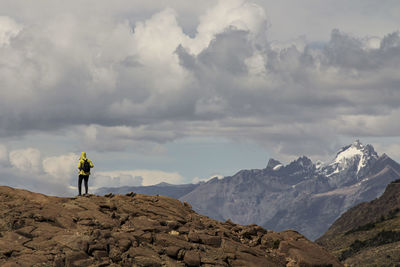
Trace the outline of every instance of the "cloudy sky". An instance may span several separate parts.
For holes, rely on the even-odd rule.
[[[90,180],[90,187],[156,184],[160,182],[179,183],[197,182],[218,175],[231,175],[241,169],[264,168],[271,157],[286,163],[303,154],[316,159],[329,160],[339,148],[357,139],[374,145],[379,154],[385,153],[400,162],[400,32],[400,2],[396,0],[381,1],[363,0],[305,0],[301,1],[243,0],[129,0],[75,0],[65,1],[43,0],[0,0],[0,183],[54,195],[76,195],[77,163],[81,151],[85,151],[95,164],[95,170]]]

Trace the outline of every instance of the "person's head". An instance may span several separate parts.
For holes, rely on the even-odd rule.
[[[79,158],[83,159],[86,159],[86,152],[81,152],[81,157]]]

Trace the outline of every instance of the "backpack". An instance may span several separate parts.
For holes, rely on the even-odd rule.
[[[90,164],[86,158],[83,163],[82,170],[86,173],[90,172],[90,168],[91,168]]]

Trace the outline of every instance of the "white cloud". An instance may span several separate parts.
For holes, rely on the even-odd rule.
[[[22,28],[22,26],[15,22],[12,18],[5,16],[0,16],[0,47],[5,45],[9,45],[11,39],[18,35]]]
[[[38,149],[29,147],[24,149],[11,150],[5,159],[9,159],[9,163],[0,161],[0,173],[2,178],[1,184],[21,188],[51,195],[68,196],[75,194],[76,193],[69,188],[75,188],[78,174],[77,167],[79,156],[73,153],[51,157],[47,157],[42,160],[42,153]],[[0,146],[0,151],[3,151],[4,146]]]
[[[55,180],[61,183],[70,184],[75,184],[76,178],[78,175],[77,164],[79,160],[79,155],[73,153],[69,153],[69,154],[51,157],[44,158],[42,163],[44,172],[50,175]]]
[[[42,172],[41,161],[41,154],[39,150],[34,148],[29,148],[25,149],[13,150],[9,153],[9,159],[11,164],[14,168],[23,172],[28,173],[38,174]]]
[[[202,178],[196,177],[192,179],[192,183],[195,184],[199,183],[200,182],[206,182],[210,181],[210,180],[215,178],[220,179],[222,179],[224,176],[217,174],[211,176],[206,178]]]
[[[109,173],[99,172],[94,175],[91,176],[90,180],[94,187],[94,188],[109,187],[133,186],[141,186],[143,181],[143,179],[141,176],[137,176],[134,174],[126,172],[125,173],[115,172]]]
[[[159,183],[164,182],[172,184],[181,184],[185,182],[183,178],[179,173],[175,172],[167,172],[155,170],[127,170],[125,171],[96,172],[96,174],[91,178],[94,186],[97,188],[102,187],[115,187],[127,185],[133,186],[144,185],[142,186],[154,185]]]
[[[258,5],[245,0],[219,0],[216,5],[208,10],[205,14],[200,17],[199,25],[197,29],[198,34],[196,36],[191,42],[183,43],[183,46],[189,50],[189,52],[197,55],[203,50],[207,48],[211,40],[213,40],[217,34],[224,32],[227,28],[232,27],[236,29],[250,32],[255,37],[265,34],[267,23],[266,15],[264,9]]]
[[[22,188],[52,195],[72,195],[76,194],[77,179],[78,175],[77,165],[79,158],[78,154],[72,153],[42,158],[41,153],[38,149],[32,148],[13,150],[9,153],[10,165],[4,164],[0,165],[0,173],[2,177],[1,184]],[[184,179],[178,172],[168,172],[157,170],[145,170],[141,169],[137,170],[111,171],[96,171],[96,168],[92,170],[90,178],[90,188],[110,187],[152,185],[164,182],[175,184],[179,184],[186,183]],[[1,145],[0,152],[7,152],[5,146]],[[4,160],[8,159],[8,155],[3,153],[0,156],[5,156]]]

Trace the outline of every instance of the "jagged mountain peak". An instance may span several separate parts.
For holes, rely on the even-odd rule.
[[[282,165],[283,164],[279,161],[272,158],[270,159],[269,160],[266,168],[268,169],[272,169],[275,170],[281,167]]]
[[[321,168],[322,172],[328,177],[341,175],[343,173],[352,173],[358,177],[363,175],[367,170],[370,166],[378,160],[379,156],[375,151],[372,145],[368,144],[366,145],[362,144],[358,139],[350,145],[344,147],[338,151],[334,160],[323,168]]]
[[[353,144],[346,146],[339,150],[333,162],[343,161],[344,160],[353,158],[357,156],[362,156],[364,155],[370,157],[378,158],[378,154],[375,151],[372,145],[368,144],[366,145],[362,144],[359,140],[356,140]]]
[[[330,182],[331,186],[338,187],[336,186],[349,185],[357,182],[365,175],[366,175],[373,166],[380,158],[373,146],[369,144],[364,145],[360,140],[355,140],[353,143],[343,147],[339,150],[332,161],[325,163],[318,161],[314,162],[306,156],[302,156],[286,165],[274,159],[270,159],[267,166],[267,171],[272,171],[276,172],[280,175],[287,176],[296,175],[300,173],[306,173],[308,178],[322,176],[326,177]],[[385,154],[384,156],[388,158]]]
[[[313,164],[312,160],[307,157],[303,155],[303,156],[300,157],[293,162],[294,163],[304,167],[308,167],[313,165]]]
[[[279,161],[272,158],[269,161],[267,165],[266,169],[273,170],[278,170],[282,167],[293,167],[306,168],[306,169],[311,167],[315,165],[314,164],[311,159],[304,155],[300,157],[286,165],[284,165]]]

